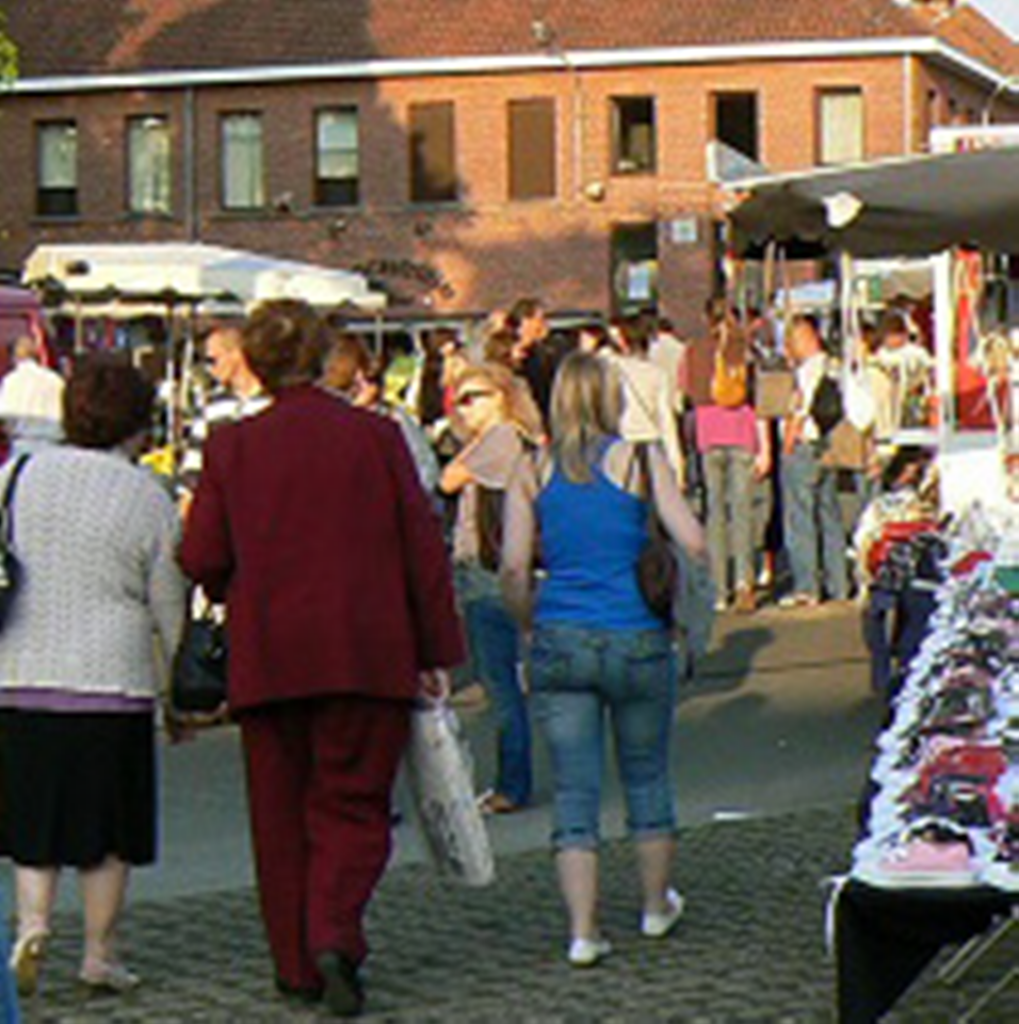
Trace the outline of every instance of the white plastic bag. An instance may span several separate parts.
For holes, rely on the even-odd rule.
[[[453,710],[444,701],[416,707],[412,715],[411,737],[406,756],[408,779],[428,849],[436,865],[466,885],[479,887],[491,884],[495,877],[494,857],[486,826],[475,797],[471,759],[461,737],[459,723]]]
[[[846,376],[844,383],[844,399],[845,417],[858,431],[865,432],[875,423],[876,415],[876,402],[869,386],[863,375],[851,370]]]

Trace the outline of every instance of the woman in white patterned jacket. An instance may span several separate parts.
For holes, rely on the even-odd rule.
[[[6,818],[2,849],[15,863],[17,934],[10,962],[22,994],[32,994],[49,934],[60,869],[74,866],[80,877],[86,923],[79,979],[90,987],[118,992],[134,987],[139,980],[117,957],[114,940],[132,866],[154,862],[156,804],[154,727],[157,693],[156,635],[168,664],[182,633],[185,588],[175,559],[179,524],[172,502],[154,476],[133,464],[151,425],[153,389],[134,368],[110,355],[82,359],[68,384],[64,401],[66,444],[31,456],[21,469],[13,498],[13,545],[23,569],[23,579],[0,638],[0,713],[5,761],[0,800]],[[0,472],[0,489],[19,464],[16,459]]]

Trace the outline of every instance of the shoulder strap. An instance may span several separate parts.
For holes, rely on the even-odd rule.
[[[28,454],[22,454],[16,460],[8,476],[0,503],[0,534],[5,545],[9,547],[13,544],[14,526],[14,520],[13,507],[18,481],[30,457]]]

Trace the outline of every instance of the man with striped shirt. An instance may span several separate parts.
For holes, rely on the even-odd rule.
[[[181,461],[181,483],[188,491],[192,491],[202,470],[202,451],[209,437],[218,427],[258,413],[268,407],[272,397],[263,391],[261,384],[248,365],[241,346],[241,323],[224,322],[215,326],[207,336],[205,343],[205,356],[209,371],[217,385],[194,421],[187,435]]]

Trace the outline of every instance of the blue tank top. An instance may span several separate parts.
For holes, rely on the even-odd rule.
[[[639,554],[647,539],[647,503],[616,485],[596,466],[590,483],[572,483],[556,469],[548,485],[539,494],[536,503],[542,556],[547,575],[540,584],[535,611],[537,624],[565,624],[614,630],[646,630],[663,628],[663,622],[650,611],[638,588],[635,567]]]

